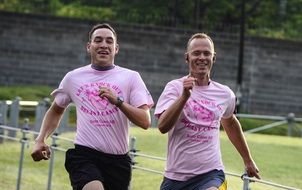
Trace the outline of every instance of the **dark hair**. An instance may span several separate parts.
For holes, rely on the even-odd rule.
[[[117,35],[114,29],[107,23],[100,23],[102,24],[97,24],[93,26],[89,33],[89,43],[91,40],[92,34],[93,34],[95,30],[99,29],[104,28],[111,30],[114,35],[114,36],[116,39],[117,42]]]

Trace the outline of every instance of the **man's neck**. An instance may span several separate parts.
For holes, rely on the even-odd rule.
[[[100,71],[105,71],[113,69],[115,66],[114,64],[110,65],[101,66],[96,64],[93,64],[92,62],[91,67],[94,69]]]
[[[196,84],[198,86],[208,86],[210,83],[210,78],[209,74],[201,75],[196,75],[192,74],[194,75],[191,74],[191,76],[195,77],[197,79]]]
[[[203,77],[205,78],[197,78],[197,84],[195,85],[200,86],[208,86],[210,83],[210,81],[208,77]]]

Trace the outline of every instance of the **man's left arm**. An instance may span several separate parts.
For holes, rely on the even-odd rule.
[[[150,115],[149,106],[146,104],[136,107],[125,102],[119,102],[118,97],[108,88],[102,88],[101,87],[99,96],[102,97],[106,97],[110,103],[117,106],[127,117],[132,123],[144,129],[148,129],[151,125],[151,119]]]
[[[255,177],[259,179],[260,179],[260,175],[258,173],[259,171],[251,155],[245,138],[240,123],[234,114],[229,118],[223,118],[221,119],[221,123],[228,137],[237,150],[241,156],[244,162],[248,176],[251,177]]]
[[[132,123],[144,129],[148,129],[151,125],[151,119],[150,115],[149,106],[145,105],[143,105],[139,107],[135,107],[131,105],[124,102],[119,108],[127,117]]]

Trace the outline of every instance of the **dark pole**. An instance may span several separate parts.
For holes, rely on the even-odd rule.
[[[199,24],[200,20],[200,0],[195,0],[195,4],[194,2],[195,6],[195,23],[196,23],[194,27],[196,27],[198,30],[200,27],[200,22]]]
[[[237,111],[239,114],[240,108],[240,101],[242,97],[241,89],[242,87],[242,74],[244,58],[244,44],[245,26],[245,0],[242,0],[241,3],[241,10],[240,27],[240,37],[239,56],[238,60],[239,60],[238,64],[237,81],[237,91],[236,93],[237,101],[236,103]]]

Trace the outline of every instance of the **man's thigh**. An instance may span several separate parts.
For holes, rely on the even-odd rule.
[[[227,190],[227,181],[225,180],[223,184],[219,187],[218,188],[216,187],[212,187],[205,189],[208,190]]]
[[[65,167],[66,169],[69,174],[70,181],[72,186],[74,190],[82,190],[85,185],[92,181],[97,181],[101,182],[104,181],[103,175],[102,174],[95,164],[92,163],[87,156],[83,154],[79,151],[75,149],[70,149],[66,152]]]
[[[104,190],[104,188],[102,182],[98,181],[99,180],[96,180],[92,181],[86,184],[83,188],[83,190]]]

